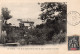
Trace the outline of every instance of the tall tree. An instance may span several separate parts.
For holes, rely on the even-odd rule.
[[[64,29],[61,27],[63,26],[65,31],[66,27],[66,23],[67,19],[67,6],[65,2],[62,3],[58,2],[45,2],[43,3],[39,3],[39,4],[41,8],[42,13],[40,15],[39,19],[43,20],[43,23],[45,21],[47,26],[49,27],[53,27],[57,32],[58,30],[58,28],[60,32],[60,29]]]
[[[10,15],[10,10],[9,12],[8,8],[3,8],[1,9],[2,11],[2,16],[5,21],[6,21],[11,18],[13,17]]]
[[[10,10],[9,12],[8,8],[4,7],[6,8],[3,8],[1,9],[2,13],[3,25],[3,30],[7,30],[6,29],[8,30],[8,27],[7,20],[13,17],[10,15]]]
[[[44,22],[45,22],[43,26],[42,24],[42,26],[40,25],[36,26],[39,27],[41,26],[41,29],[43,27],[43,29],[46,29],[47,31],[48,32],[44,31],[45,33],[43,34],[46,34],[47,38],[45,39],[49,40],[53,39],[52,38],[55,34],[59,34],[61,31],[62,33],[66,32],[66,28],[67,24],[66,25],[67,17],[67,6],[65,2],[61,3],[63,2],[46,2],[42,3],[37,3],[39,4],[41,8],[41,12],[43,12],[39,15],[39,19],[41,19],[43,23]]]

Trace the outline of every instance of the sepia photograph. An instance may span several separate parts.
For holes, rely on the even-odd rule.
[[[1,12],[0,17],[0,46],[23,46],[27,45],[25,46],[30,45],[46,45],[53,44],[51,45],[58,44],[62,44],[66,42],[67,30],[67,3],[65,2],[43,2],[27,3],[25,2],[19,3],[15,2],[17,3],[3,3],[0,8],[0,14]]]

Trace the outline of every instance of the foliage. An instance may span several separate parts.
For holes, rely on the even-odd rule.
[[[21,45],[22,43],[22,45],[29,44],[39,44],[54,43],[60,43],[65,42],[66,31],[66,27],[67,23],[66,25],[67,17],[66,19],[67,15],[66,17],[67,13],[67,8],[66,3],[62,3],[54,2],[56,3],[52,2],[44,2],[46,3],[41,3],[40,5],[42,13],[38,16],[40,16],[39,19],[40,19],[45,23],[39,24],[41,25],[36,25],[36,27],[31,29],[25,28],[26,27],[22,24],[19,24],[22,26],[17,28],[18,27],[14,27],[14,28],[9,25],[6,24],[7,28],[6,26],[7,29],[6,29],[8,36],[9,40],[16,41],[14,40],[18,41],[19,39]],[[9,9],[5,8],[2,8],[2,14],[4,18],[4,20],[7,20],[11,18],[12,17],[9,13],[11,12],[7,10]],[[15,29],[16,28],[18,29]]]
[[[41,24],[36,26],[36,28],[39,28],[37,29],[42,30],[42,34],[44,34],[41,36],[45,35],[46,42],[47,41],[48,41],[52,40],[55,35],[55,34],[59,34],[61,31],[61,33],[65,33],[66,31],[66,27],[67,23],[66,25],[67,17],[67,7],[66,3],[50,2],[45,2],[40,4],[39,4],[41,8],[42,13],[38,16],[40,16],[39,19],[41,19],[44,23]],[[39,33],[40,33],[40,32],[39,31]],[[56,36],[57,38],[57,35]]]
[[[61,43],[65,42],[66,36],[65,38],[66,34],[67,33],[58,33],[60,34],[55,34],[52,38],[53,43]]]
[[[40,5],[42,13],[40,15],[40,19],[43,20],[51,19],[54,20],[66,20],[66,15],[67,9],[66,11],[67,7],[65,3],[61,3],[55,2],[57,3],[51,2],[44,2],[46,3],[41,3]]]
[[[46,3],[41,3],[40,5],[42,13],[40,15],[39,19],[40,19],[45,22],[45,27],[52,28],[54,28],[54,31],[56,31],[56,33],[59,33],[61,29],[64,33],[66,31],[66,27],[67,15],[67,7],[66,3],[61,3],[55,2],[57,3],[51,2],[44,2]],[[41,25],[40,24],[40,26],[41,26]]]
[[[5,20],[7,20],[13,17],[10,15],[10,10],[9,12],[8,8],[2,8],[2,15],[4,19]]]

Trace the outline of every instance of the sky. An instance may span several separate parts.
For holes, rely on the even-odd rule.
[[[38,18],[40,13],[41,13],[40,9],[41,9],[39,4],[38,6],[38,2],[32,2],[34,3],[30,2],[20,2],[22,1],[18,2],[16,2],[12,1],[14,2],[10,1],[12,2],[8,1],[3,2],[5,1],[3,1],[0,5],[1,5],[0,8],[0,15],[1,13],[1,8],[3,7],[7,7],[8,9],[8,11],[9,9],[11,13],[10,13],[12,16],[12,18],[8,20],[8,23],[12,23],[12,25],[17,26],[19,25],[19,21],[17,21],[17,19],[21,19],[26,20],[30,18],[31,21],[34,21],[35,24],[34,25],[40,24],[42,21],[39,19]]]

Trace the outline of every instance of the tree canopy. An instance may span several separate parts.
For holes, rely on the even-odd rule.
[[[13,17],[10,15],[10,10],[9,12],[8,8],[3,8],[1,9],[2,11],[2,15],[4,19],[5,20],[7,20]]]
[[[66,18],[67,12],[66,14],[67,10],[67,6],[66,3],[62,3],[58,2],[60,3],[56,2],[44,2],[46,3],[41,3],[40,5],[42,13],[40,15],[39,19],[44,20],[50,19],[55,20],[66,20]]]
[[[67,23],[66,25],[67,17],[67,6],[65,2],[62,3],[58,2],[43,2],[45,3],[41,3],[39,4],[41,8],[42,13],[38,16],[40,16],[39,19],[41,19],[44,23],[45,21],[46,27],[53,28],[54,28],[55,31],[59,31],[58,34],[62,28],[65,32],[66,28]],[[38,25],[38,27],[39,27],[39,26]]]
[[[41,31],[42,29],[43,35],[46,35],[46,39],[48,40],[52,40],[52,36],[53,38],[55,34],[57,34],[64,33],[62,34],[66,33],[66,29],[67,23],[66,25],[67,17],[67,6],[65,2],[61,3],[62,2],[46,2],[42,3],[37,3],[40,5],[41,9],[41,12],[43,13],[40,14],[38,19],[41,19],[43,21],[41,22],[45,22],[41,24],[36,26],[36,28],[40,29]],[[57,36],[56,35],[56,37],[57,37]]]

